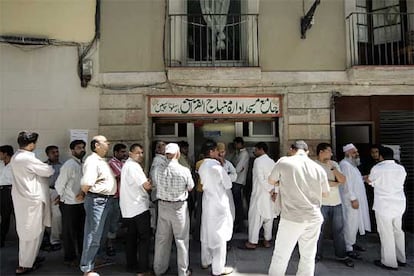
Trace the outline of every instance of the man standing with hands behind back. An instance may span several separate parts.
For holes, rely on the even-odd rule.
[[[110,168],[104,157],[108,151],[109,143],[104,135],[94,136],[91,142],[91,146],[92,154],[87,157],[83,166],[83,176],[81,182],[81,188],[85,195],[85,199],[84,204],[86,216],[85,221],[83,249],[80,265],[80,269],[84,272],[84,276],[98,276],[99,274],[93,271],[95,263],[95,258],[98,251],[106,219],[111,205],[111,201],[116,191],[116,181]]]
[[[144,159],[144,154],[143,147],[139,144],[132,144],[129,151],[129,157],[123,166],[121,174],[120,203],[121,212],[127,226],[126,252],[127,270],[138,274],[136,276],[143,276],[145,272],[149,271],[148,263],[149,255],[149,249],[151,237],[150,216],[149,208],[150,198],[150,193],[152,185],[144,173],[141,165]],[[137,263],[137,250],[139,255],[139,260]]]

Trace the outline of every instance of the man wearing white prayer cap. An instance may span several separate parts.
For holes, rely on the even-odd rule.
[[[158,169],[154,179],[157,184],[156,196],[158,200],[158,216],[156,233],[155,237],[154,268],[155,275],[161,275],[165,273],[169,267],[172,239],[174,238],[177,251],[177,271],[179,276],[187,276],[192,274],[189,268],[189,236],[190,224],[188,207],[187,202],[188,195],[194,187],[193,179],[189,169],[179,164],[180,150],[178,144],[174,143],[168,143],[165,148],[165,153],[168,160],[165,166]]]
[[[364,235],[366,231],[371,231],[371,226],[368,205],[365,188],[362,175],[361,174],[357,167],[360,163],[358,149],[351,143],[343,146],[343,151],[345,155],[344,159],[340,163],[340,168],[346,179],[345,185],[341,185],[340,190],[343,207],[344,219],[344,234],[346,249],[348,256],[357,259],[361,259],[360,254],[354,250],[365,251],[362,247],[356,244],[356,235],[359,230],[360,235]]]

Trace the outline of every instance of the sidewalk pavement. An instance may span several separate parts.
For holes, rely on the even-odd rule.
[[[358,237],[358,243],[367,249],[367,252],[361,252],[362,260],[354,260],[355,267],[351,268],[347,267],[343,264],[334,260],[333,249],[333,244],[331,240],[326,240],[324,247],[324,259],[316,264],[315,275],[325,276],[329,276],[333,275],[337,276],[354,274],[359,276],[370,275],[380,276],[384,275],[414,275],[414,233],[406,233],[406,243],[407,267],[401,267],[396,271],[391,271],[382,269],[374,265],[373,261],[380,258],[380,248],[378,235],[375,233],[371,233],[364,236]],[[260,247],[255,250],[242,250],[237,247],[243,244],[247,238],[247,233],[236,233],[231,243],[233,248],[227,253],[227,265],[234,268],[233,276],[247,275],[251,276],[260,275],[266,275],[270,264],[273,251],[273,246],[268,249]],[[46,276],[75,275],[83,275],[78,267],[69,267],[63,264],[63,248],[62,250],[50,252],[41,251],[40,255],[47,258],[41,267],[30,275]],[[15,231],[11,231],[6,242],[6,246],[0,249],[0,276],[15,275],[15,269],[18,263],[18,248],[17,239]],[[115,264],[110,265],[97,269],[100,275],[130,276],[135,274],[126,272],[125,265],[124,243],[121,235],[117,240],[116,245],[116,250],[117,254],[114,258]],[[204,270],[200,268],[200,243],[195,241],[190,240],[190,266],[193,271],[193,275],[210,275],[210,269]],[[295,275],[299,258],[297,247],[291,257],[287,272],[287,275]],[[170,263],[171,272],[165,275],[176,275],[176,268],[175,247],[173,247]]]

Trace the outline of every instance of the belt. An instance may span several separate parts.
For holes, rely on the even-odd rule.
[[[184,202],[188,200],[183,200],[171,201],[159,199],[159,201],[160,201],[168,203],[175,203]]]
[[[89,192],[88,190],[87,195],[88,195],[92,197],[108,198],[112,198],[115,196],[113,195],[108,195],[97,193]]]
[[[12,185],[1,185],[0,188],[0,190],[7,189],[12,189]]]

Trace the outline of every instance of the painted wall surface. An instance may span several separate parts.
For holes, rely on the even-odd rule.
[[[0,35],[13,35],[36,36],[45,37],[65,41],[83,43],[93,40],[95,29],[95,12],[96,0],[62,0],[58,1],[54,0],[0,0]]]
[[[40,136],[36,153],[44,160],[44,149],[47,145],[54,144],[60,147],[63,159],[69,155],[69,129],[89,129],[89,139],[97,134],[98,128],[99,106],[99,90],[93,87],[81,88],[79,79],[77,75],[77,47],[46,47],[38,49],[20,48],[0,43],[0,145],[9,144],[17,149],[17,134],[23,130],[28,130],[38,132]]]
[[[304,71],[344,70],[346,62],[345,26],[344,9],[344,1],[330,0],[321,1],[315,12],[314,20],[314,24],[311,29],[306,32],[306,39],[301,39],[300,30],[300,18],[307,12],[314,1],[312,0],[260,0],[259,17],[259,28],[260,62],[263,71],[294,71],[292,70]]]
[[[100,60],[101,66],[99,71],[104,72],[159,71],[164,71],[163,54],[163,38],[165,5],[166,1],[160,0],[142,0],[138,1],[128,0],[121,0],[117,1],[105,0],[102,3],[102,32],[100,50]]]

